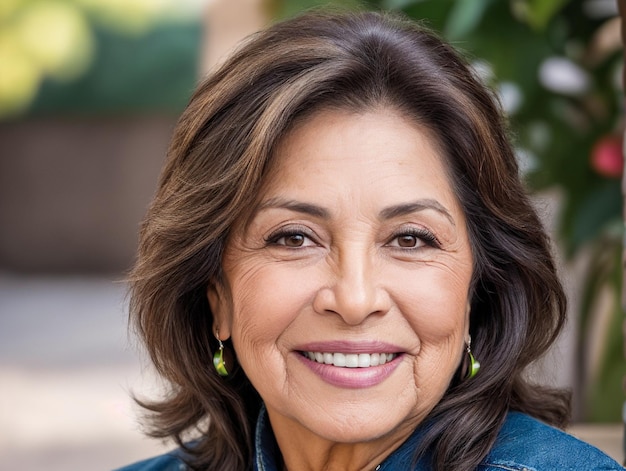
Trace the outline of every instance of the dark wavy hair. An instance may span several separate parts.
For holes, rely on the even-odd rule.
[[[438,142],[454,189],[465,214],[474,259],[470,327],[473,352],[483,365],[479,375],[470,381],[455,379],[427,419],[433,424],[416,454],[430,452],[434,470],[473,470],[490,449],[509,410],[521,411],[556,426],[564,426],[569,416],[569,395],[530,383],[524,369],[548,350],[565,322],[565,298],[555,268],[547,236],[521,182],[506,123],[497,100],[473,73],[466,60],[434,33],[416,23],[387,14],[311,12],[273,26],[251,37],[229,60],[199,86],[176,127],[155,197],[142,225],[137,262],[131,275],[130,315],[160,375],[169,382],[168,394],[159,400],[141,402],[147,409],[153,437],[173,437],[181,446],[191,433],[197,438],[189,451],[194,469],[243,471],[251,468],[253,428],[262,401],[241,369],[225,380],[212,369],[212,353],[217,347],[213,332],[213,317],[205,295],[210,281],[221,277],[221,259],[231,226],[255,203],[278,141],[299,121],[321,109],[344,109],[361,112],[382,106],[395,109],[427,129]]]

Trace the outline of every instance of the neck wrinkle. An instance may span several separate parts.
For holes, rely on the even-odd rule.
[[[376,447],[377,451],[372,454],[373,443],[344,444],[340,443],[330,443],[326,444],[320,439],[321,446],[311,447],[310,440],[306,441],[307,446],[300,446],[293,443],[304,443],[304,440],[297,440],[297,434],[292,429],[283,433],[283,442],[287,446],[280,447],[281,440],[272,427],[269,415],[264,405],[260,412],[257,427],[255,444],[257,471],[291,470],[304,471],[373,471],[380,469],[380,465],[411,436],[413,430],[409,428],[408,432],[395,440]],[[309,451],[314,447],[316,451]]]

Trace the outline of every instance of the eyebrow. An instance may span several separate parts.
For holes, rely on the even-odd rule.
[[[412,202],[386,207],[380,212],[379,219],[386,220],[429,209],[437,212],[443,215],[450,221],[452,225],[456,226],[454,219],[447,209],[440,203],[433,199],[421,199]],[[323,207],[314,204],[274,197],[276,198],[271,198],[259,205],[258,212],[268,208],[274,208],[287,209],[296,212],[309,215],[323,219],[330,219],[330,211]]]
[[[452,225],[456,226],[454,219],[448,210],[439,202],[433,199],[421,199],[416,201],[392,206],[383,209],[380,213],[380,218],[384,220],[390,219],[429,209],[433,210],[445,216],[450,221]]]
[[[327,209],[317,205],[293,200],[288,200],[280,198],[271,198],[259,205],[258,212],[268,208],[274,208],[287,209],[292,211],[309,215],[324,219],[330,219],[330,211]]]

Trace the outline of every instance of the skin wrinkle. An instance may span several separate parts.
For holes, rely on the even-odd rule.
[[[422,213],[427,220],[432,222],[426,225],[437,228],[433,231],[446,244],[442,249],[449,252],[454,250],[453,241],[451,232],[447,227],[447,223],[443,223],[438,216],[428,214],[430,209],[446,216],[446,220],[453,226],[456,226],[448,212],[440,204],[434,205],[426,200],[421,200],[413,203],[386,208],[381,211],[376,222],[370,217],[364,215],[360,217],[361,221],[369,223],[387,222],[395,219],[399,221],[408,220],[417,213]],[[329,222],[331,228],[336,229],[338,224],[333,224],[331,220],[331,210],[314,205],[310,203],[295,201],[287,201],[274,197],[266,204],[262,204],[258,211],[253,214],[253,218],[247,230],[254,231],[253,225],[263,218],[268,212],[271,216],[272,211],[284,211],[286,215],[292,212],[306,214]],[[279,222],[267,231],[264,239],[276,229],[280,227],[283,222]],[[380,242],[382,246],[392,234],[386,234]],[[322,234],[317,234],[317,240],[323,239]],[[334,240],[329,240],[331,247]],[[414,209],[409,212],[410,207]],[[441,209],[436,209],[437,205]],[[321,232],[325,232],[322,228]]]
[[[449,182],[442,159],[418,127],[390,110],[358,114],[336,111],[315,114],[279,143],[272,171],[263,185],[259,205],[231,231],[223,261],[225,287],[209,289],[208,297],[218,325],[227,324],[242,367],[265,402],[271,423],[289,469],[360,470],[375,466],[410,434],[442,397],[461,361],[468,324],[468,296],[473,264],[463,215]],[[302,342],[324,340],[374,340],[396,343],[404,352],[392,374],[378,386],[352,389],[328,385],[307,368],[295,350]],[[412,250],[398,245],[395,237],[413,228],[432,232],[439,243],[421,242]],[[304,234],[303,246],[292,248],[282,245],[285,235],[293,231]],[[374,145],[360,143],[369,136],[375,135]],[[394,407],[386,411],[390,395],[394,396]]]

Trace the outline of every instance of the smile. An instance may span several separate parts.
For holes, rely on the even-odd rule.
[[[300,353],[310,360],[321,364],[332,365],[336,367],[355,368],[365,368],[384,365],[397,357],[397,353],[360,353],[356,354],[352,353],[338,353],[316,352],[306,351]]]

